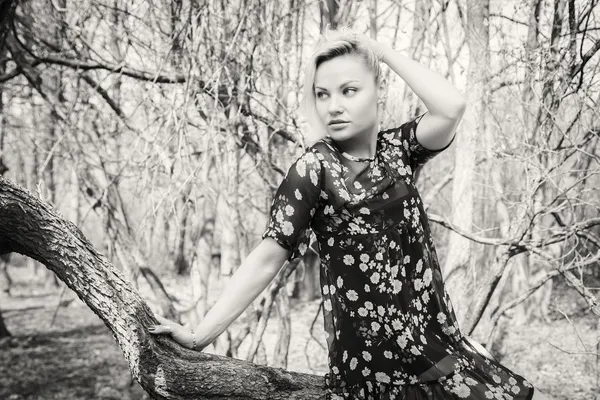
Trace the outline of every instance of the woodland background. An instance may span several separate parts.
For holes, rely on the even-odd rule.
[[[197,323],[217,297],[223,284],[257,243],[266,226],[271,199],[286,170],[311,140],[300,107],[304,69],[312,48],[325,26],[351,25],[419,61],[450,79],[467,97],[468,109],[453,145],[419,171],[417,181],[432,224],[448,290],[464,330],[510,367],[556,399],[600,399],[600,212],[599,136],[600,132],[600,8],[595,0],[366,0],[274,1],[252,0],[151,0],[0,1],[0,175],[24,188],[74,223],[101,253],[126,276],[156,312],[184,323]],[[148,398],[132,380],[124,357],[100,319],[65,285],[39,262],[14,252],[0,257],[0,397],[13,399]],[[311,252],[305,259],[287,266],[264,294],[206,351],[296,371],[323,375],[327,366],[319,307],[318,260]],[[387,91],[382,126],[395,125],[425,110],[405,83],[385,69]]]

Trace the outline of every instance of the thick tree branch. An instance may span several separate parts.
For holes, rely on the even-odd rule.
[[[223,399],[318,399],[324,397],[324,380],[319,376],[290,372],[280,369],[255,365],[249,362],[188,350],[178,345],[169,338],[150,335],[145,328],[152,324],[158,323],[146,303],[118,270],[114,268],[102,254],[98,253],[77,227],[57,214],[52,208],[18,186],[0,176],[0,248],[9,249],[37,260],[47,266],[97,314],[111,331],[129,364],[133,376],[152,397],[158,399],[183,399],[200,398]]]

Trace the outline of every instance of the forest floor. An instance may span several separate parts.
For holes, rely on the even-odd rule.
[[[61,296],[62,289],[44,284],[25,273],[26,268],[8,269],[14,281],[10,296],[0,293],[0,309],[7,327],[13,336],[0,341],[0,399],[15,400],[86,399],[149,399],[144,391],[132,380],[125,360],[110,332],[98,317],[68,290]],[[538,388],[553,399],[590,400],[600,398],[597,379],[599,375],[596,345],[598,341],[597,319],[591,317],[591,312],[584,312],[584,304],[568,299],[569,304],[562,304],[556,312],[552,313],[550,322],[535,322],[507,330],[498,356],[504,365],[525,377]],[[326,352],[310,336],[308,329],[318,310],[318,301],[310,302],[292,302],[292,337],[289,350],[288,369],[302,372],[322,374],[326,371]],[[276,318],[272,317],[264,337],[267,360],[271,360],[277,334]],[[315,326],[315,335],[323,343],[321,315]],[[249,344],[247,338],[240,349],[240,358],[245,356],[244,348]],[[67,304],[57,307],[61,299]],[[236,332],[235,323],[231,329]]]

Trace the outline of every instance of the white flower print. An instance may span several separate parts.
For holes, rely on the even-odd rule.
[[[368,311],[364,307],[360,307],[358,310],[358,314],[362,317],[366,317],[368,315]]]
[[[342,189],[340,189],[339,192],[340,197],[344,200],[348,201],[352,200],[351,199],[348,192],[346,190]]]
[[[396,294],[400,292],[402,288],[402,282],[399,280],[395,279],[393,282],[393,293]]]
[[[297,188],[294,192],[294,194],[297,200],[302,200],[303,198],[301,193]]]
[[[404,327],[400,319],[396,318],[397,319],[392,320],[392,327],[397,331],[401,331],[403,328]]]
[[[343,284],[343,279],[342,277],[338,277],[337,280],[337,284],[338,288],[341,288]]]
[[[301,158],[299,158],[296,163],[296,170],[297,174],[301,177],[304,177],[306,174],[306,165],[303,159]]]
[[[357,365],[358,365],[358,361],[356,357],[353,357],[350,362],[350,369],[352,370],[356,369]]]
[[[336,287],[332,284],[331,286],[330,284],[330,288],[329,290],[331,295],[333,295],[336,291]]]
[[[494,374],[492,377],[493,381],[498,384],[501,383],[501,379],[498,375]]]
[[[346,294],[348,299],[351,301],[356,301],[358,300],[358,296],[357,292],[353,290],[349,290]]]
[[[301,243],[298,248],[299,251],[301,255],[302,255],[306,254],[308,247],[305,243]]]
[[[289,205],[286,205],[285,210],[287,216],[293,216],[295,211],[293,206]]]
[[[373,321],[372,323],[371,321],[371,328],[374,332],[378,332],[381,326],[378,322]]]
[[[423,287],[423,281],[420,279],[415,279],[414,282],[414,286],[415,290],[420,291]]]
[[[352,265],[354,262],[354,257],[351,255],[348,254],[344,256],[343,262],[347,265]]]
[[[384,350],[384,356],[389,359],[392,359],[393,357],[393,353],[390,351],[386,350],[385,352]]]
[[[329,293],[329,285],[324,285],[322,290],[324,295],[328,295]]]
[[[334,246],[335,243],[334,238],[330,238],[327,243],[328,243],[329,246]]]
[[[363,351],[362,354],[364,360],[368,362],[369,361],[371,361],[372,357],[371,353],[370,353],[367,351]]]
[[[368,215],[370,214],[370,210],[368,208],[364,207],[362,207],[359,211],[361,214]]]
[[[359,265],[359,269],[360,267],[361,271],[365,272],[368,268],[367,264],[363,263],[362,263],[360,264]]]
[[[367,284],[365,284],[364,291],[367,293],[371,292],[370,291],[370,286]]]
[[[348,351],[346,350],[345,349],[343,353],[342,362],[344,362],[345,363],[348,357]]]
[[[318,177],[315,171],[313,170],[311,170],[310,173],[310,179],[312,184],[316,186],[318,186]]]
[[[455,386],[451,391],[461,398],[468,398],[471,392],[469,387],[467,385],[463,384],[458,384],[460,385]]]
[[[420,355],[421,353],[416,346],[412,345],[410,351],[415,355]]]
[[[383,306],[379,306],[378,305],[377,310],[380,316],[383,316],[385,313],[385,308]]]
[[[366,301],[365,304],[366,309],[368,310],[372,310],[373,308],[373,303],[369,301]]]
[[[403,262],[404,264],[408,264],[410,261],[410,255],[405,255]]]
[[[415,306],[418,311],[421,311],[422,310],[422,306],[421,302],[417,299],[415,302]]]
[[[360,255],[360,261],[364,263],[367,263],[369,260],[370,259],[368,254],[364,253]]]
[[[425,286],[429,286],[431,283],[432,275],[431,268],[427,268],[425,271],[425,273],[423,275],[423,283],[425,283]]]
[[[332,304],[330,299],[328,299],[324,301],[324,309],[327,311],[331,311],[332,309]]]
[[[390,376],[385,373],[381,372],[377,372],[375,375],[375,377],[378,382],[386,383],[390,383]]]
[[[294,228],[292,223],[288,221],[284,221],[282,224],[282,233],[287,236],[289,236],[293,234],[294,232]]]
[[[370,370],[369,368],[365,367],[362,371],[363,376],[365,376],[365,377],[369,375],[371,371]]]
[[[398,345],[403,349],[406,347],[407,343],[407,339],[403,334],[402,336],[398,336],[396,342],[397,340]]]
[[[423,260],[421,259],[419,259],[416,264],[416,272],[420,273],[422,269],[423,265]]]
[[[437,321],[438,319],[439,324],[444,324],[446,321],[446,315],[444,313],[440,312],[437,316]]]
[[[277,222],[282,223],[284,220],[284,215],[282,210],[278,210],[276,213],[275,218]]]
[[[378,283],[380,278],[380,274],[378,272],[374,272],[371,276],[370,279],[373,284],[377,284]]]
[[[478,382],[474,379],[470,377],[466,377],[465,379],[465,383],[470,386],[475,386]]]

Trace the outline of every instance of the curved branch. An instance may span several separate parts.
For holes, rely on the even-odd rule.
[[[118,269],[113,267],[104,256],[97,251],[74,224],[64,219],[48,205],[13,183],[0,176],[0,249],[17,252],[37,260],[55,273],[70,288],[100,317],[111,332],[123,352],[133,376],[152,397],[158,399],[181,399],[200,398],[223,399],[318,399],[324,396],[324,380],[318,376],[291,372],[280,369],[256,365],[248,362],[186,349],[178,345],[169,338],[150,335],[145,327],[158,323],[146,303]]]

